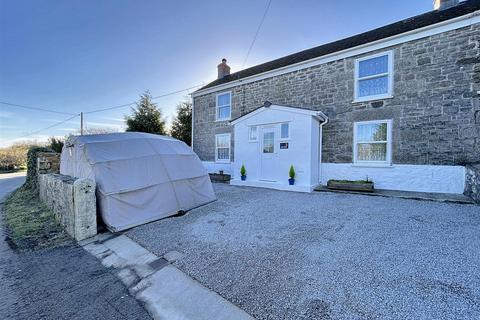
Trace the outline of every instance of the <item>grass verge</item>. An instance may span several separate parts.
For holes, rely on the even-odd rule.
[[[11,194],[4,203],[4,215],[10,242],[14,247],[20,250],[33,250],[43,248],[60,246],[73,243],[71,239],[61,226],[55,220],[53,212],[42,203],[35,191],[25,187],[21,187]]]

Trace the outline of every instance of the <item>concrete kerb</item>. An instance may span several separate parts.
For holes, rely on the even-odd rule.
[[[125,235],[114,236],[108,233],[98,235],[93,238],[78,242],[84,249],[99,259],[105,267],[117,269],[117,275],[128,288],[131,295],[142,302],[154,319],[201,319],[252,319],[254,318],[216,293],[205,287],[169,263],[182,257],[181,252],[169,252],[163,257],[159,257],[147,250]]]

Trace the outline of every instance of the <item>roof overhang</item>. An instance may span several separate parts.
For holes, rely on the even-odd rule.
[[[302,108],[289,106],[285,106],[273,104],[268,101],[266,101],[263,105],[237,118],[230,121],[231,126],[236,124],[254,116],[262,112],[269,110],[274,110],[287,112],[306,115],[311,116],[315,118],[321,122],[325,122],[329,119],[323,112]]]

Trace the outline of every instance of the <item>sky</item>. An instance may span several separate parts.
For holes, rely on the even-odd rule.
[[[233,72],[240,70],[269,0],[205,0],[201,1],[135,0],[0,0],[0,101],[55,110],[62,113],[39,112],[0,104],[0,147],[26,140],[44,141],[50,136],[63,136],[78,132],[80,124],[79,117],[54,126],[74,114],[134,102],[146,90],[156,96],[208,83],[216,78],[216,66],[225,56]],[[432,0],[371,0],[367,1],[349,0],[273,0],[244,68],[333,41],[432,10]],[[87,129],[125,130],[124,116],[130,114],[130,107],[84,115]],[[169,124],[175,114],[176,105],[187,98],[193,89],[155,100]]]

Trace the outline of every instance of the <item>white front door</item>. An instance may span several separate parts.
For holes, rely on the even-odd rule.
[[[275,146],[276,136],[276,131],[274,126],[267,127],[263,127],[261,137],[262,146],[260,151],[261,163],[261,168],[260,179],[262,180],[276,182],[276,176],[278,173],[276,169],[277,160],[277,151]]]

